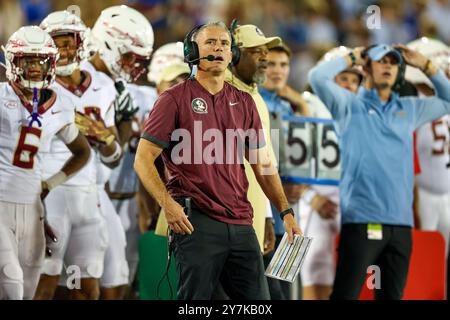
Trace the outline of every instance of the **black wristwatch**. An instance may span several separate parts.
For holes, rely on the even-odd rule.
[[[351,59],[352,63],[352,68],[355,64],[356,60],[356,58],[353,52],[349,52],[349,54],[348,54]]]
[[[294,212],[292,208],[289,208],[285,210],[281,212],[280,211],[280,216],[281,220],[284,220],[284,216],[288,214],[291,214],[294,218],[295,216]]]

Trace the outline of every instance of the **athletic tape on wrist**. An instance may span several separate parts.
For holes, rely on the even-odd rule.
[[[116,148],[113,154],[108,156],[104,156],[101,154],[100,153],[100,158],[103,163],[108,164],[113,162],[120,158],[120,157],[122,153],[121,147],[117,141],[114,141]]]
[[[62,184],[68,180],[68,176],[62,171],[60,171],[45,181],[49,191]]]

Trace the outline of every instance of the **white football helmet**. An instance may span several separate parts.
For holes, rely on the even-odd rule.
[[[425,37],[422,37],[411,42],[407,44],[408,48],[415,50],[424,55],[431,60],[434,65],[443,71],[450,78],[450,47],[449,47],[441,41]],[[433,89],[432,83],[424,73],[418,69],[408,66],[406,68],[405,79],[415,84],[422,83],[426,84]]]
[[[59,35],[73,34],[77,48],[76,54],[73,61],[63,66],[56,66],[56,74],[60,76],[68,76],[72,74],[75,69],[79,67],[79,62],[85,58],[84,42],[87,28],[80,18],[78,16],[67,11],[58,11],[50,14],[41,22],[40,27],[49,34],[52,38]]]
[[[161,72],[164,68],[169,66],[175,63],[184,63],[183,42],[175,42],[173,43],[169,43],[162,46],[155,51],[152,57],[147,76],[148,81],[154,83],[158,83]]]
[[[97,51],[114,78],[122,78],[128,82],[135,81],[140,75],[146,71],[153,49],[154,39],[154,35],[152,27],[147,18],[137,11],[124,5],[107,8],[102,11],[93,28],[90,34],[89,45],[92,50]],[[131,53],[133,57],[132,70],[127,73],[123,67],[122,54]]]
[[[325,54],[319,61],[319,63],[332,60],[337,58],[339,57],[343,57],[347,55],[351,52],[351,49],[345,46],[340,46],[332,49],[325,53]],[[361,66],[354,66],[350,68],[345,70],[345,71],[350,72],[352,72],[358,75],[361,79],[362,81],[363,74]]]
[[[39,89],[46,88],[52,84],[55,78],[56,63],[59,56],[58,51],[50,35],[37,26],[26,26],[21,28],[12,35],[7,42],[6,46],[1,46],[5,54],[6,70],[6,75],[9,81],[16,83],[23,87],[30,89],[36,88]],[[36,60],[41,69],[42,75],[41,80],[32,80],[33,75],[29,73],[27,60]]]

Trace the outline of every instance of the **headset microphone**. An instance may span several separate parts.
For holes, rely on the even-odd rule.
[[[190,60],[187,61],[187,63],[191,63],[196,62],[202,60],[206,60],[210,61],[219,60],[219,58],[214,56],[215,55],[210,55],[203,57]]]

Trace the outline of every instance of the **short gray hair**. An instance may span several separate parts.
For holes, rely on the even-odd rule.
[[[227,32],[230,36],[230,40],[232,40],[232,36],[230,31],[224,22],[220,21],[215,21],[213,22],[209,22],[203,25],[193,33],[191,39],[196,42],[198,34],[203,30],[209,27],[220,27],[227,31]]]

